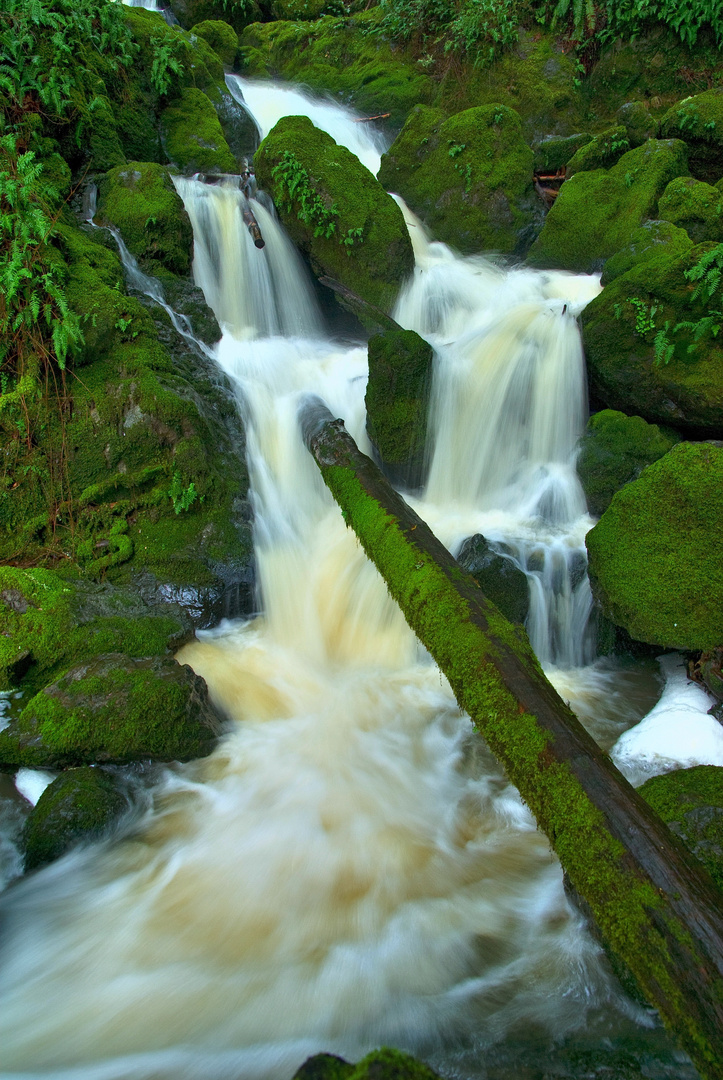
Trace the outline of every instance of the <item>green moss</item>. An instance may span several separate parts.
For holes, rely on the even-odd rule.
[[[617,625],[622,625],[634,639],[665,647],[696,650],[714,648],[723,638],[723,587],[714,537],[723,518],[723,450],[708,444],[680,443],[646,469],[638,479],[619,490],[599,522],[587,537],[591,583],[604,611]]]
[[[202,38],[221,59],[226,67],[231,68],[234,64],[238,47],[238,38],[236,32],[227,22],[219,20],[205,20],[195,24],[192,28],[191,33],[196,36]]]
[[[669,337],[674,351],[666,364],[656,361],[656,335],[681,321],[701,319],[707,311],[707,300],[692,300],[694,285],[684,275],[701,255],[701,248],[692,247],[682,256],[668,250],[668,245],[661,245],[656,249],[643,250],[643,257],[624,273],[616,277],[585,309],[582,315],[583,336],[591,391],[596,399],[610,408],[636,413],[650,422],[667,424],[697,437],[723,437],[723,349],[716,338],[708,334],[695,341],[690,333],[680,332]],[[642,330],[639,322],[640,304],[647,313]],[[653,306],[652,327],[647,330]]]
[[[645,263],[656,263],[661,253],[672,259],[691,250],[692,242],[686,231],[666,221],[654,220],[645,222],[640,228],[633,231],[627,244],[606,261],[601,278],[601,284],[606,287],[611,281],[635,267],[641,268]]]
[[[367,414],[367,431],[379,454],[385,470],[393,481],[414,488],[423,484],[425,453],[427,438],[427,417],[432,374],[433,352],[431,346],[412,330],[398,330],[372,336],[368,342],[369,374],[365,399]]]
[[[220,721],[209,705],[205,683],[187,667],[165,658],[131,659],[116,653],[102,656],[75,667],[32,698],[19,715],[0,735],[0,760],[6,764],[53,768],[92,763],[126,764],[138,760],[189,760],[209,754],[220,732]]]
[[[688,146],[691,173],[697,178],[712,184],[720,178],[723,149],[723,89],[716,88],[680,101],[667,111],[660,122],[660,133],[663,138],[682,139]]]
[[[192,27],[204,20],[222,20],[230,24],[236,33],[240,33],[244,27],[263,18],[263,14],[256,0],[170,0],[169,7],[181,25],[187,28]]]
[[[519,115],[503,105],[487,105],[463,111],[445,120],[437,110],[415,109],[388,153],[383,157],[379,173],[380,182],[389,189],[399,193],[437,237],[470,254],[486,249],[510,253],[522,246],[535,219],[538,202],[532,187],[533,154],[524,141]]]
[[[656,425],[646,423],[641,417],[629,416],[615,410],[602,410],[591,417],[581,441],[577,462],[577,470],[583,486],[590,512],[596,516],[602,515],[609,505],[615,492],[639,476],[644,468],[667,453],[680,439],[674,432],[662,430]]]
[[[534,159],[533,163],[535,172],[545,174],[549,174],[557,172],[564,167],[577,151],[589,143],[593,137],[587,133],[579,133],[574,135],[564,136],[547,136],[534,146]]]
[[[671,829],[703,864],[719,887],[723,889],[723,768],[702,764],[693,768],[678,770],[650,779],[639,789],[640,793]]]
[[[619,125],[608,129],[579,148],[567,163],[566,172],[568,179],[577,172],[611,168],[630,147],[626,127]]]
[[[558,196],[548,214],[542,232],[531,248],[528,258],[531,265],[589,272],[628,243],[633,232],[648,218],[656,218],[658,201],[668,183],[676,177],[687,174],[686,147],[681,141],[650,141],[624,154],[609,171],[599,170],[578,173],[562,185]]]
[[[714,187],[689,177],[680,177],[668,184],[659,202],[659,214],[661,219],[670,222],[686,231],[692,242],[699,243],[705,241],[720,242],[723,238],[723,194]]]
[[[115,777],[101,769],[85,767],[70,770],[61,774],[45,790],[27,819],[23,837],[25,848],[25,871],[30,871],[52,862],[80,843],[96,841],[106,835],[117,820],[128,808],[128,799]]]
[[[631,101],[624,104],[616,111],[616,120],[624,127],[631,147],[635,148],[643,144],[650,138],[654,138],[657,130],[657,124],[645,104],[641,101]]]
[[[259,184],[271,193],[283,222],[291,237],[309,256],[316,271],[336,279],[364,299],[388,312],[394,303],[400,284],[413,268],[413,253],[402,213],[396,203],[355,156],[306,118],[292,116],[280,120],[259,147],[254,160]]]
[[[157,164],[138,162],[130,162],[127,166],[110,170],[99,185],[98,224],[113,224],[120,232],[130,252],[143,263],[151,264],[146,268],[152,273],[156,261],[176,274],[189,274],[194,235],[189,218],[166,170]]]
[[[209,98],[201,90],[191,88],[184,90],[177,102],[164,110],[160,117],[162,142],[169,159],[183,171],[189,174],[198,172],[233,173],[237,171],[238,165],[228,146],[215,109]]]

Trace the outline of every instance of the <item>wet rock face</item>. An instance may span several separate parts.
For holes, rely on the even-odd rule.
[[[388,190],[397,191],[437,237],[467,254],[487,250],[522,254],[531,241],[536,221],[542,214],[542,204],[533,190],[533,152],[526,144],[519,115],[504,105],[491,104],[466,110],[446,119],[440,110],[417,106],[387,154],[383,156],[379,174],[380,181]]]
[[[640,793],[698,860],[703,863],[717,885],[723,890],[723,768],[705,765],[679,770],[649,779],[640,789]]]
[[[493,551],[485,537],[479,533],[465,540],[456,558],[458,563],[476,579],[485,596],[493,602],[507,619],[515,623],[523,624],[527,616],[529,608],[529,589],[526,575],[509,559]]]
[[[271,194],[282,221],[292,239],[309,257],[316,273],[339,281],[363,299],[387,312],[391,310],[401,283],[413,271],[414,261],[411,243],[401,210],[380,184],[353,154],[319,129],[307,117],[291,116],[279,121],[261,144],[254,160],[259,186]]]
[[[129,808],[129,798],[122,781],[114,774],[101,769],[87,766],[70,770],[61,774],[46,788],[26,821],[23,838],[25,850],[25,871],[32,871],[55,860],[80,843],[97,840],[108,834],[116,822]]]
[[[630,417],[615,410],[603,410],[591,417],[579,444],[580,448],[577,460],[577,471],[584,489],[590,513],[600,517],[610,504],[614,494],[626,484],[636,479],[645,467],[664,455],[680,440],[677,434],[646,422],[640,417]]]
[[[723,520],[723,449],[709,444],[680,443],[618,492],[596,526],[586,535],[591,586],[606,615],[628,632],[633,639],[661,646],[690,650],[715,649],[723,639],[723,580],[720,574],[718,546],[711,539],[711,526]]]
[[[223,721],[209,702],[206,683],[189,668],[169,658],[132,659],[117,652],[75,666],[29,701],[21,713],[0,735],[0,759],[5,765],[54,768],[93,763],[124,764],[139,760],[186,761],[209,754],[222,730]]]
[[[399,330],[373,336],[368,343],[369,375],[366,394],[367,432],[379,455],[383,470],[392,482],[413,489],[422,486],[425,476],[425,452],[427,440],[427,418],[432,375],[433,348],[414,331]]]

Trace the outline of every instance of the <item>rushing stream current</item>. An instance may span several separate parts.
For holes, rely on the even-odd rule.
[[[253,205],[267,245],[256,250],[238,211],[244,199],[234,178],[212,186],[180,177],[176,182],[195,229],[195,276],[225,331],[216,358],[234,384],[247,427],[261,615],[203,633],[177,657],[198,670],[233,723],[211,758],[163,771],[147,794],[148,806],[119,839],[71,854],[10,889],[6,897],[0,985],[0,1075],[75,1080],[286,1080],[313,1051],[333,1051],[354,1059],[381,1043],[416,1050],[449,1077],[538,1075],[567,1039],[596,1056],[622,1041],[640,1049],[659,1037],[648,1014],[625,998],[563,889],[561,869],[524,806],[455,702],[446,681],[416,640],[326,490],[299,436],[295,411],[308,392],[322,397],[365,451],[366,347],[329,339],[303,266],[267,205]],[[401,292],[394,317],[435,346],[430,481],[413,505],[452,550],[478,531],[528,573],[531,594],[530,637],[559,689],[606,748],[652,706],[657,685],[594,658],[583,536],[591,524],[573,466],[574,445],[586,417],[584,369],[575,316],[600,287],[595,279],[503,269],[480,258],[463,259],[426,238],[419,222],[407,215],[418,267]],[[237,83],[263,128],[283,109],[304,110],[301,94]],[[378,160],[379,137],[326,103],[313,114],[316,123],[333,122],[336,139],[364,140],[368,163]],[[691,1077],[691,1068],[666,1045],[646,1052],[650,1076]]]

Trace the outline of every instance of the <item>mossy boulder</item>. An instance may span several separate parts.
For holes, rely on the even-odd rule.
[[[307,117],[292,116],[281,119],[263,141],[254,158],[258,184],[272,195],[280,216],[292,239],[309,257],[315,272],[335,279],[369,302],[388,312],[394,304],[400,285],[413,269],[414,261],[411,243],[401,210],[380,184],[353,154],[319,129]]]
[[[655,137],[657,130],[657,122],[652,116],[645,104],[641,101],[631,101],[624,104],[616,111],[615,118],[624,128],[631,147],[634,148],[641,145],[649,139]]]
[[[244,74],[250,77],[281,76],[299,82],[320,93],[330,94],[368,116],[390,114],[386,122],[392,129],[399,129],[414,104],[431,102],[437,90],[435,80],[421,68],[405,48],[392,45],[378,30],[382,15],[381,8],[373,7],[347,18],[328,15],[313,23],[297,20],[255,24],[247,28],[241,36],[241,53],[244,59]]]
[[[514,623],[524,624],[529,608],[529,590],[527,577],[511,560],[493,550],[486,538],[479,533],[465,540],[456,556],[457,562],[476,579],[485,596],[494,603],[508,620]]]
[[[718,87],[684,99],[669,109],[661,119],[659,131],[662,138],[682,139],[688,146],[690,171],[697,178],[712,184],[720,178],[723,155],[723,88]]]
[[[723,193],[714,187],[691,177],[679,177],[668,184],[659,202],[659,215],[662,220],[668,221],[686,231],[692,241],[697,244],[706,241],[720,242],[723,238]]]
[[[314,21],[326,14],[336,15],[347,14],[342,0],[271,0],[270,7],[270,14],[273,20]]]
[[[599,269],[605,260],[629,242],[631,235],[647,218],[657,218],[658,201],[670,180],[688,173],[685,144],[678,140],[648,140],[645,144],[624,154],[611,169],[579,172],[563,184],[541,232],[529,252],[528,261],[534,266],[588,272]]]
[[[680,443],[645,469],[639,478],[618,491],[597,525],[588,534],[589,572],[593,591],[607,616],[627,631],[633,639],[668,648],[703,650],[715,648],[723,639],[723,578],[720,573],[718,539],[723,518],[723,449],[709,444]]]
[[[714,649],[701,653],[694,663],[691,676],[702,683],[717,700],[719,704],[711,711],[719,721],[723,721],[723,645]]]
[[[189,29],[204,21],[225,21],[239,34],[245,27],[263,18],[262,10],[256,0],[244,0],[240,3],[227,0],[169,0],[168,6],[182,27]]]
[[[193,244],[193,233],[191,223],[166,169],[155,163],[130,162],[129,164],[109,171],[99,184],[99,200],[96,221],[100,224],[109,223],[117,228],[130,252],[153,274],[156,262],[176,274],[189,274]]]
[[[160,118],[162,144],[169,160],[188,176],[200,172],[223,173],[235,173],[239,167],[226,141],[216,110],[208,96],[196,87],[184,90],[179,99],[163,111]]]
[[[412,330],[391,330],[371,337],[368,344],[369,376],[366,392],[367,432],[378,453],[383,469],[395,485],[417,488],[423,484],[425,476],[425,451],[427,447],[427,419],[434,353],[432,347]]]
[[[187,666],[165,657],[133,659],[119,653],[111,653],[72,667],[56,681],[37,693],[0,734],[0,761],[5,765],[55,769],[84,764],[125,764],[140,760],[185,761],[209,755],[222,731],[223,720],[210,703],[206,683]]]
[[[577,150],[568,162],[566,168],[566,172],[568,179],[577,172],[611,168],[631,147],[625,126],[617,125],[596,136]]]
[[[120,651],[131,657],[161,656],[175,650],[191,636],[191,625],[180,608],[145,603],[135,592],[110,586],[66,580],[53,571],[41,568],[25,570],[4,565],[0,570],[0,690],[22,687],[41,688],[75,659]]]
[[[641,267],[647,262],[655,263],[660,255],[672,258],[686,253],[691,250],[693,243],[685,230],[674,225],[670,221],[650,220],[631,233],[629,240],[623,247],[606,261],[601,276],[601,284],[606,287],[611,281],[635,267]]]
[[[228,22],[220,20],[205,20],[194,24],[190,32],[196,36],[202,38],[221,59],[226,67],[231,68],[234,64],[238,48],[238,37],[234,29]]]
[[[563,136],[547,136],[533,146],[534,156],[533,165],[535,173],[550,174],[555,173],[562,169],[579,150],[592,141],[593,136],[588,133],[578,133],[573,135]]]
[[[723,768],[709,765],[700,765],[692,768],[677,770],[650,779],[639,788],[639,792],[691,852],[704,865],[718,887],[723,889]]]
[[[439,1080],[438,1074],[422,1062],[408,1054],[395,1049],[383,1047],[372,1052],[354,1065],[332,1054],[319,1054],[308,1059],[294,1075],[293,1080]]]
[[[23,839],[25,850],[25,871],[32,871],[55,860],[79,844],[96,841],[108,835],[120,817],[129,809],[129,799],[125,787],[116,775],[103,769],[88,766],[69,770],[58,776],[45,790],[25,822]]]
[[[667,253],[668,245],[661,245],[659,254],[646,250],[643,258],[613,280],[583,311],[581,318],[590,389],[594,400],[607,407],[637,414],[650,422],[670,425],[692,437],[723,438],[723,345],[711,331],[694,338],[691,327],[673,330],[682,320],[694,324],[708,315],[709,301],[703,296],[693,299],[695,283],[685,276],[708,246],[692,247],[682,255]],[[671,349],[661,355],[661,331]]]
[[[525,250],[532,238],[531,231],[543,209],[533,190],[533,153],[524,140],[520,117],[506,106],[492,104],[465,110],[445,120],[438,111],[417,106],[382,162],[379,172],[379,180],[387,189],[400,193],[412,210],[420,216],[436,237],[467,253],[489,250],[510,253]]]
[[[580,440],[577,469],[586,497],[589,510],[595,516],[601,516],[609,505],[614,494],[626,484],[636,479],[645,467],[665,454],[681,439],[676,433],[648,423],[638,416],[627,416],[622,412],[606,409],[592,415]]]

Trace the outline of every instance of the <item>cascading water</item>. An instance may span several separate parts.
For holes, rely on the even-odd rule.
[[[296,413],[300,398],[313,391],[340,416],[363,449],[366,349],[324,341],[302,268],[284,254],[286,241],[272,214],[263,220],[264,251],[246,242],[236,187],[177,181],[195,228],[196,275],[225,329],[217,360],[236,383],[247,426],[263,616],[205,633],[178,655],[201,673],[233,722],[230,733],[209,759],[166,770],[152,793],[153,806],[125,840],[74,852],[12,889],[5,901],[5,944],[0,972],[2,1076],[80,1080],[286,1080],[310,1052],[325,1050],[353,1057],[385,1042],[423,1052],[449,1076],[485,1076],[481,1054],[509,1078],[553,1053],[550,1044],[584,1028],[597,1047],[640,1031],[646,1016],[625,1000],[564,894],[559,866],[520,800],[457,707],[446,682],[418,644],[329,496],[297,432]],[[562,309],[581,287],[574,279],[502,271],[479,260],[461,260],[434,246],[399,303],[398,317],[432,338],[440,355],[435,390],[435,450],[428,492],[417,507],[449,544],[480,529],[531,563],[535,548],[573,547],[582,515],[566,457],[583,411],[578,387],[569,418],[561,352],[574,353],[574,323]],[[596,711],[595,734],[607,742],[637,714],[625,713],[625,674],[587,670],[586,682],[568,673],[564,693],[585,717]],[[559,429],[538,399],[554,388]],[[471,403],[459,389],[462,378],[483,383]],[[469,428],[454,439],[455,410],[467,410]],[[510,381],[502,354],[514,347],[516,376]],[[513,460],[500,457],[496,440],[504,439]],[[526,409],[527,422],[512,418],[512,405]]]

